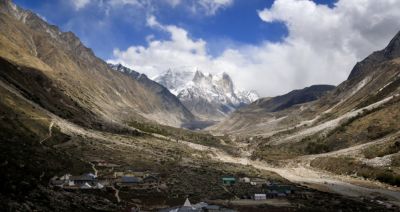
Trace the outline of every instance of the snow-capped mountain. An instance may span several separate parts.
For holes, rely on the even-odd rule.
[[[215,75],[203,72],[194,67],[180,67],[182,68],[169,69],[162,74],[153,78],[153,80],[163,85],[179,98],[182,103],[194,114],[199,117],[205,119],[219,120],[238,108],[244,105],[249,104],[259,98],[257,93],[253,91],[247,91],[236,89],[230,76],[226,73],[222,73]]]

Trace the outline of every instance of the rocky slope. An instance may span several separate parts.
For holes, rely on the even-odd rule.
[[[347,80],[315,101],[294,105],[283,110],[275,110],[280,106],[273,104],[273,99],[262,100],[235,112],[227,119],[210,129],[217,133],[231,133],[235,139],[246,140],[247,150],[253,159],[264,160],[278,164],[291,158],[296,161],[338,174],[347,175],[366,178],[393,185],[400,185],[400,167],[397,161],[400,157],[398,146],[400,127],[397,120],[400,116],[400,33],[398,33],[383,50],[375,52],[355,65]]]
[[[291,95],[285,95],[276,99],[267,99],[261,100],[232,114],[230,117],[213,128],[218,131],[261,134],[270,135],[283,130],[301,126],[305,128],[315,125],[319,125],[335,119],[348,116],[351,112],[368,106],[395,95],[398,91],[398,78],[400,73],[398,63],[399,59],[399,55],[398,51],[399,47],[400,34],[397,34],[385,49],[373,53],[362,61],[356,64],[349,76],[348,79],[329,92],[322,96],[316,101],[299,104],[295,104],[283,110],[279,110],[279,104],[287,102],[286,97],[290,99]],[[278,99],[282,101],[275,104]],[[257,107],[261,105],[264,107]]]
[[[245,91],[236,89],[232,80],[228,74],[222,73],[218,75],[206,74],[200,71],[196,68],[187,67],[184,67],[173,70],[170,69],[164,73],[154,78],[154,80],[166,87],[179,98],[182,103],[194,114],[204,120],[219,120],[225,117],[233,111],[258,99],[258,95],[253,91]]]
[[[187,117],[187,120],[180,126],[185,126],[189,125],[194,122],[196,118],[194,116],[180,101],[179,99],[166,88],[162,85],[150,79],[144,74],[139,73],[135,71],[121,65],[122,64],[115,65],[109,64],[110,68],[117,71],[121,72],[135,80],[149,91],[156,94],[161,98],[161,102],[164,106],[167,111],[173,111],[179,109],[179,112],[184,114],[184,117]],[[154,117],[156,121],[158,117]]]
[[[93,52],[82,44],[78,38],[71,32],[62,32],[55,26],[49,25],[35,14],[17,7],[9,1],[2,0],[0,10],[0,48],[1,46],[0,57],[12,63],[27,67],[31,67],[35,69],[34,73],[41,75],[48,81],[49,86],[37,87],[35,89],[43,89],[42,93],[57,92],[68,97],[70,109],[76,107],[90,115],[92,120],[105,120],[110,123],[127,121],[131,119],[151,120],[173,126],[179,126],[193,120],[193,115],[171,95],[145,78],[132,78],[123,73],[114,71],[103,61],[95,56]],[[26,74],[21,71],[15,71],[12,76],[8,73],[3,73],[2,79],[31,94],[40,93],[32,91],[32,86],[25,80]],[[48,96],[42,96],[41,102],[51,101]]]
[[[291,107],[295,105],[309,102],[317,100],[319,98],[335,88],[335,86],[327,85],[312,85],[314,86],[307,87],[303,89],[297,90],[292,91],[284,95],[271,98],[263,98],[256,101],[248,107],[259,107],[263,109],[268,112],[275,112],[283,110]]]
[[[176,123],[184,122],[187,112],[159,85],[132,71],[122,73],[111,69],[107,64],[97,58],[71,33],[62,33],[55,27],[46,24],[32,13],[20,9],[4,0],[0,0],[0,151],[0,167],[3,172],[0,178],[4,182],[0,188],[0,211],[130,211],[133,206],[146,211],[157,211],[161,208],[175,206],[182,203],[188,195],[197,202],[213,199],[231,200],[238,196],[253,194],[259,189],[248,185],[243,186],[221,187],[220,177],[226,176],[263,178],[295,187],[296,193],[287,199],[291,206],[271,206],[271,210],[328,211],[350,210],[355,211],[398,211],[397,207],[388,208],[387,204],[400,204],[399,189],[388,185],[398,185],[399,161],[399,128],[398,121],[400,117],[398,40],[400,36],[396,37],[387,48],[361,63],[351,78],[324,96],[315,101],[295,105],[272,113],[262,109],[242,111],[243,121],[248,127],[233,125],[233,136],[218,136],[160,125],[147,119]],[[66,191],[49,187],[48,183],[52,177],[70,173],[76,175],[93,171],[101,175],[132,169],[160,173],[161,182],[157,188],[124,189],[116,190],[108,188],[102,190]],[[119,166],[111,168],[100,167],[90,162],[95,160],[103,160]],[[247,211],[268,210],[269,206],[260,208],[243,206],[237,209]],[[172,109],[160,102],[172,100]],[[303,187],[319,188],[323,193]],[[294,183],[286,181],[272,171],[277,173]],[[322,172],[315,169],[323,169],[333,173]],[[331,194],[326,192],[338,193],[344,196]],[[377,184],[377,180],[387,184]],[[376,180],[371,182],[363,178]],[[252,112],[252,119],[247,119]]]

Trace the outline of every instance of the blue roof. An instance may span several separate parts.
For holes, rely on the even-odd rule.
[[[142,181],[139,179],[139,178],[127,176],[123,176],[121,179],[123,183],[138,183]]]

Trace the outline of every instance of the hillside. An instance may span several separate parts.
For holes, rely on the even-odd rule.
[[[216,133],[233,133],[232,138],[246,140],[246,150],[251,158],[270,162],[275,164],[286,163],[290,161],[300,161],[295,167],[313,166],[315,168],[326,170],[336,174],[367,178],[396,186],[400,184],[400,168],[397,161],[400,156],[398,145],[400,126],[397,122],[400,114],[400,57],[399,50],[400,32],[392,40],[385,49],[375,52],[362,61],[356,64],[350,74],[348,79],[329,92],[321,96],[318,100],[293,106],[284,110],[264,109],[271,107],[274,98],[263,101],[257,102],[236,112],[229,118],[211,129]]]
[[[336,87],[328,85],[315,85],[299,90],[295,90],[288,93],[284,95],[271,98],[261,99],[254,102],[250,107],[258,107],[263,109],[267,112],[275,112],[283,110],[291,107],[295,105],[304,103],[314,101],[318,99],[329,91],[333,90]]]
[[[261,99],[233,113],[210,131],[188,130],[183,127],[209,124],[198,120],[192,109],[165,87],[141,74],[122,66],[109,65],[100,59],[71,32],[62,32],[55,26],[50,25],[32,12],[20,8],[8,0],[0,0],[0,147],[1,151],[0,160],[2,186],[0,190],[0,211],[137,211],[153,211],[180,206],[189,198],[191,202],[232,209],[238,211],[399,211],[400,203],[399,125],[400,111],[400,32],[384,50],[376,52],[355,66],[349,78],[337,87],[320,85],[294,91],[279,97]],[[228,94],[249,97],[250,92],[237,93],[229,76],[224,74],[219,77],[195,73],[194,81],[219,83],[223,89],[215,89],[223,95],[222,102],[229,103]],[[269,194],[270,199],[259,201],[251,200],[259,193]]]
[[[125,121],[132,119],[147,119],[173,126],[179,126],[194,119],[193,115],[168,92],[161,92],[149,81],[132,78],[122,73],[113,70],[103,61],[95,56],[91,49],[86,48],[72,32],[62,32],[55,26],[49,25],[33,13],[17,7],[8,1],[1,1],[0,25],[2,29],[0,33],[0,57],[12,63],[28,67],[35,68],[37,73],[44,76],[50,84],[57,88],[62,95],[68,96],[70,108],[78,106],[88,114],[92,114],[91,119],[101,119],[111,123]],[[12,75],[7,75],[7,81],[14,84],[18,83],[18,87],[27,91],[32,92],[31,86],[23,81],[25,74],[17,71]],[[37,87],[37,89],[45,89],[51,89],[48,87]],[[41,100],[50,102],[47,96]]]

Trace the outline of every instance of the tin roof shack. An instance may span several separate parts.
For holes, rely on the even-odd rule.
[[[126,187],[135,186],[142,183],[143,182],[140,178],[128,176],[123,176],[120,180],[119,184],[118,182],[117,184],[122,187]]]
[[[288,185],[266,185],[265,187],[267,195],[269,196],[278,197],[285,197],[293,192],[292,187]]]
[[[265,194],[254,194],[254,200],[258,201],[262,200],[266,200],[267,199],[267,195]]]
[[[250,183],[251,182],[250,178],[246,177],[242,177],[244,178],[240,178],[239,181],[239,182],[246,183]]]
[[[114,175],[105,175],[103,176],[99,176],[97,179],[97,181],[103,185],[104,186],[110,186],[116,182],[117,180],[116,176],[115,178]]]
[[[95,175],[91,173],[87,173],[80,176],[71,176],[69,177],[69,181],[72,181],[74,184],[79,185],[84,185],[86,183],[90,184],[94,184],[96,180],[96,176]]]
[[[236,182],[236,178],[234,177],[223,177],[222,180],[223,185],[226,186],[231,186],[235,184]]]
[[[268,182],[267,181],[266,179],[258,178],[253,178],[250,180],[250,184],[254,186],[260,187]]]

